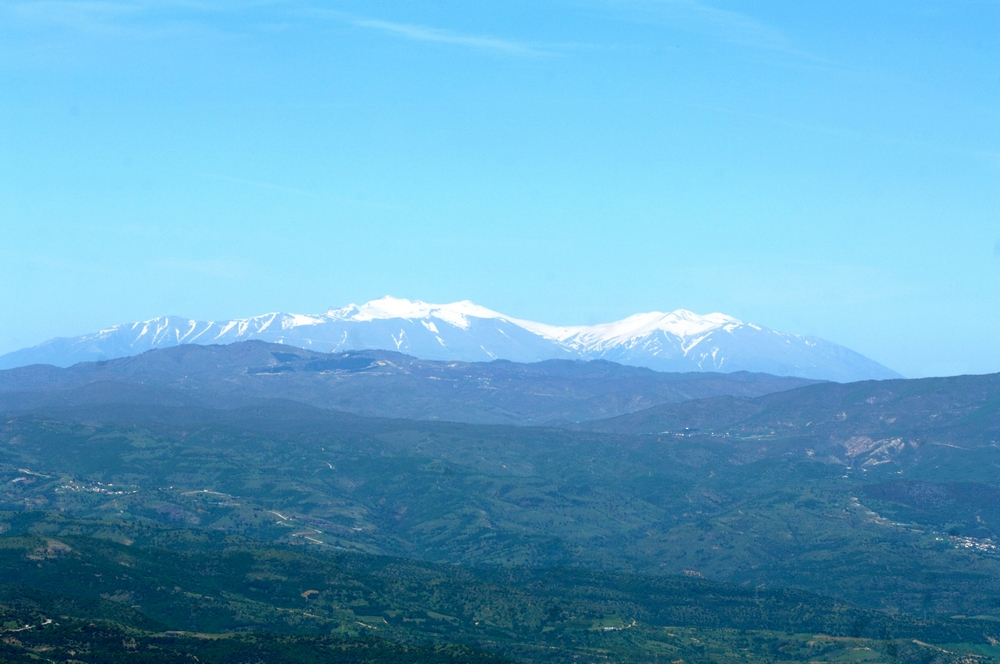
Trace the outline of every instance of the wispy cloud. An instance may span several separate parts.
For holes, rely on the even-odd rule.
[[[540,56],[557,54],[557,50],[552,46],[507,39],[490,35],[467,34],[423,25],[373,19],[335,10],[313,8],[304,11],[305,14],[335,20],[361,28],[378,31],[401,38],[410,40],[446,44],[476,50],[516,56]]]
[[[688,32],[701,35],[723,42],[746,47],[781,52],[803,57],[810,60],[827,61],[796,47],[783,31],[756,18],[748,13],[716,7],[702,0],[596,0],[605,5],[639,14],[647,21],[653,21]]]
[[[252,16],[255,10],[278,4],[283,4],[283,0],[245,0],[241,3],[230,0],[207,1],[187,0],[22,0],[6,3],[0,0],[0,22],[20,22],[26,24],[63,26],[81,32],[137,38],[168,38],[191,34],[212,34],[218,36],[232,34],[232,29],[221,29],[215,17],[223,14]]]
[[[747,14],[732,10],[720,9],[696,0],[667,0],[668,4],[676,5],[684,9],[701,22],[703,28],[713,35],[725,41],[740,45],[766,49],[786,51],[790,49],[789,41],[781,31],[760,21]]]
[[[358,27],[373,29],[397,36],[418,41],[434,42],[512,55],[527,56],[547,55],[552,53],[527,43],[480,35],[467,35],[424,26],[369,19],[355,18],[349,22]]]
[[[278,7],[277,15],[281,20],[275,25],[275,15],[269,16],[270,22],[263,26],[268,29],[293,25],[285,19],[304,16],[334,20],[363,29],[377,31],[408,40],[443,44],[486,52],[515,56],[533,56],[554,55],[559,52],[555,47],[508,39],[486,34],[469,34],[423,25],[375,19],[345,12],[277,0],[248,0],[244,2],[191,0],[28,0],[6,3],[0,1],[0,21],[6,15],[14,19],[36,23],[58,24],[81,31],[139,36],[169,36],[176,33],[208,28],[213,21],[212,16],[223,14],[248,14],[269,7]],[[260,24],[254,23],[253,27],[260,30]]]
[[[6,5],[5,12],[21,19],[38,22],[55,23],[86,30],[105,27],[112,23],[135,14],[142,9],[137,5],[119,2],[76,2],[61,0],[38,0],[40,1],[17,2]]]
[[[6,20],[39,25],[58,25],[81,32],[132,38],[168,38],[195,33],[215,32],[206,23],[198,19],[197,12],[191,13],[186,3],[167,0],[157,3],[152,3],[144,0],[129,2],[125,0],[25,0],[7,4],[0,2],[0,21]]]

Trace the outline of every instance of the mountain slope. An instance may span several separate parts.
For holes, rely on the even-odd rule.
[[[994,482],[999,465],[991,456],[1000,442],[1000,374],[907,380],[871,381],[848,384],[824,383],[751,399],[729,396],[659,406],[614,418],[579,425],[591,431],[662,438],[680,437],[691,440],[743,439],[769,454],[785,453],[830,461],[865,473],[902,474],[909,478],[943,477],[950,481]]]
[[[927,644],[965,642],[973,652],[1000,633],[995,622],[918,618],[863,609],[804,591],[740,587],[681,576],[645,576],[578,569],[502,569],[430,564],[403,559],[260,544],[214,537],[196,554],[148,544],[153,537],[185,537],[175,529],[130,528],[128,523],[116,523],[117,536],[140,539],[127,546],[81,533],[109,526],[50,514],[43,520],[1,516],[20,536],[0,535],[0,567],[9,585],[0,587],[0,618],[9,624],[39,626],[7,636],[2,643],[32,654],[43,651],[50,661],[156,663],[186,661],[230,664],[234,662],[372,664],[411,662],[425,664],[488,664],[511,661],[473,650],[479,648],[512,657],[522,664],[583,664],[662,661],[663,638],[671,639],[671,657],[697,662],[738,661],[720,655],[740,644],[740,663],[774,662],[775,640],[785,661],[829,661],[849,638],[856,649],[865,648],[865,662],[909,662],[896,656],[874,659],[873,648],[883,651],[890,645],[872,639],[919,639],[927,652],[943,651]],[[71,631],[46,621],[45,615],[79,621]],[[200,633],[201,638],[181,633],[161,637],[166,627]],[[25,566],[39,548],[55,555]],[[0,648],[0,661],[34,664],[40,659],[7,659]],[[968,663],[983,661],[963,654],[946,660]],[[113,619],[134,629],[107,629]],[[204,648],[210,643],[225,644],[225,650]],[[435,644],[404,647],[392,643]],[[121,605],[126,596],[136,608]],[[367,657],[349,656],[360,649]]]
[[[187,345],[150,351],[139,356],[60,368],[40,364],[0,372],[0,410],[21,410],[39,407],[123,402],[175,406],[233,407],[262,399],[280,398],[370,416],[491,423],[523,424],[593,420],[641,410],[655,405],[723,395],[751,397],[810,384],[809,380],[740,372],[729,374],[699,372],[671,374],[601,361],[590,362],[558,360],[527,364],[498,361],[484,363],[440,362],[418,359],[390,351],[362,351],[328,354],[254,341],[223,345]]]
[[[292,544],[369,551],[446,563],[585,567],[663,573],[688,573],[745,585],[809,589],[873,608],[929,615],[1000,616],[996,598],[1000,592],[1000,512],[995,507],[998,449],[989,442],[996,424],[957,413],[951,419],[986,444],[957,446],[954,430],[916,423],[904,446],[862,444],[854,415],[878,408],[863,391],[843,420],[843,403],[814,404],[826,428],[819,437],[749,429],[672,435],[630,436],[561,429],[368,419],[276,399],[240,409],[177,408],[115,404],[57,409],[0,417],[0,512],[49,510],[100,520],[157,522]],[[960,410],[973,413],[983,386],[959,380],[950,387]],[[910,398],[938,413],[934,394],[917,384]],[[794,392],[821,392],[815,385]]]
[[[424,359],[467,362],[503,359],[519,362],[534,362],[551,359],[601,359],[663,371],[748,371],[842,382],[899,377],[889,369],[846,348],[821,339],[778,332],[720,314],[702,316],[686,311],[638,314],[617,322],[593,326],[558,327],[513,318],[466,301],[439,305],[387,297],[360,306],[352,305],[317,315],[279,313],[222,322],[198,321],[172,316],[121,325],[78,337],[53,339],[39,345],[0,356],[0,369],[36,364],[63,366],[136,355],[151,349],[193,344],[223,344],[253,339],[325,352],[338,352],[375,349],[396,351]]]

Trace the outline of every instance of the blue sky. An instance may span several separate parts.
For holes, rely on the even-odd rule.
[[[118,1],[0,1],[0,353],[41,341],[168,313],[215,320],[274,311],[315,312],[388,294],[429,301],[468,299],[509,314],[556,324],[597,323],[648,310],[719,311],[784,331],[812,334],[844,344],[910,376],[1000,371],[1000,4],[993,2],[714,3],[677,0],[564,0],[493,3]]]

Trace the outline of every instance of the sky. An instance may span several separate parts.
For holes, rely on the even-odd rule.
[[[427,3],[189,0],[0,0],[0,352],[168,313],[215,321],[277,311],[314,313],[387,295],[440,303],[466,299],[516,317],[563,325],[609,322],[643,310],[721,312],[781,331],[814,335],[843,344],[909,377],[1000,372],[1000,2],[701,2],[697,0],[542,0],[489,3],[449,0]]]

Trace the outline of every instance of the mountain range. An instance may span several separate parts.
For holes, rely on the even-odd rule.
[[[351,305],[316,315],[277,313],[226,321],[199,321],[173,316],[120,325],[77,337],[58,338],[0,356],[0,370],[39,363],[65,367],[81,362],[106,360],[137,355],[152,349],[191,344],[226,344],[254,339],[327,353],[363,350],[391,350],[427,360],[476,362],[503,359],[522,363],[558,359],[603,360],[661,371],[756,372],[842,382],[901,377],[894,371],[845,347],[818,338],[776,331],[719,313],[700,315],[684,310],[642,313],[611,323],[588,326],[555,326],[514,318],[466,301],[442,305],[386,297],[360,305]]]
[[[723,373],[705,372],[669,373],[599,361],[551,360],[528,364],[499,361],[472,363],[422,360],[391,351],[370,350],[327,354],[254,340],[224,345],[187,345],[152,350],[138,356],[99,362],[80,363],[66,369],[38,364],[0,372],[0,411],[23,411],[43,407],[62,407],[113,403],[220,408],[248,406],[270,399],[281,399],[365,416],[498,424],[560,424],[596,420],[631,413],[660,405],[719,396],[754,397],[812,384],[812,380],[743,372]]]
[[[192,656],[205,663],[330,661],[375,664],[388,662],[454,664],[603,664],[617,662],[960,664],[1000,662],[1000,400],[1000,375],[841,383],[740,372],[669,373],[597,360],[551,360],[531,363],[435,361],[383,350],[323,352],[254,340],[228,344],[181,344],[118,359],[59,367],[35,364],[0,372],[0,662],[31,664],[42,654],[51,661],[156,663]]]
[[[747,589],[796,588],[894,615],[948,618],[1000,641],[1000,486],[998,375],[814,384],[755,397],[725,396],[667,404],[603,421],[544,427],[477,424],[476,418],[496,422],[492,413],[466,411],[466,423],[363,417],[301,402],[311,390],[316,404],[328,388],[306,364],[326,358],[341,365],[323,369],[357,387],[362,400],[385,401],[383,412],[402,414],[440,409],[449,390],[457,394],[451,413],[476,404],[474,386],[451,380],[460,372],[499,379],[504,362],[453,368],[376,353],[327,355],[295,350],[296,359],[273,355],[291,349],[250,342],[227,346],[165,348],[134,358],[69,368],[31,367],[0,373],[0,550],[28,527],[45,539],[28,541],[27,563],[0,557],[0,578],[54,563],[85,547],[69,518],[93,520],[92,532],[125,546],[171,546],[208,552],[211,540],[229,548],[233,536],[326,552],[351,551],[463,566],[568,568],[702,577]],[[595,393],[601,371],[627,386],[630,372],[601,362],[508,366],[504,400],[543,391],[558,376],[582,396]],[[93,576],[53,576],[51,589],[75,584],[92,596],[126,597],[128,605],[150,610],[141,588],[113,577],[95,592]],[[364,605],[338,600],[329,606],[347,620],[387,628],[399,609],[371,597]],[[312,574],[285,589],[311,615],[324,615],[303,592],[328,592],[330,579]],[[621,587],[605,592],[600,614],[620,617],[619,628],[647,615],[621,603]],[[204,592],[194,587],[162,599],[171,605],[186,598],[231,598],[227,591]],[[241,403],[239,384],[285,380]],[[3,401],[20,390],[51,396],[13,409]],[[192,629],[206,623],[181,606],[169,621]],[[234,586],[261,599],[258,572]],[[456,607],[472,630],[484,615],[460,604]],[[164,569],[151,588],[184,588]],[[247,569],[245,557],[215,568],[227,576]],[[630,587],[650,599],[650,581],[638,578]],[[145,398],[153,391],[190,397],[189,401]],[[669,381],[651,372],[650,395]],[[801,661],[860,661],[816,658],[805,653]],[[245,379],[225,368],[244,365]],[[700,375],[721,382],[737,376]],[[849,623],[842,634],[858,636]],[[638,657],[610,661],[657,661]],[[773,654],[766,661],[791,661]]]

